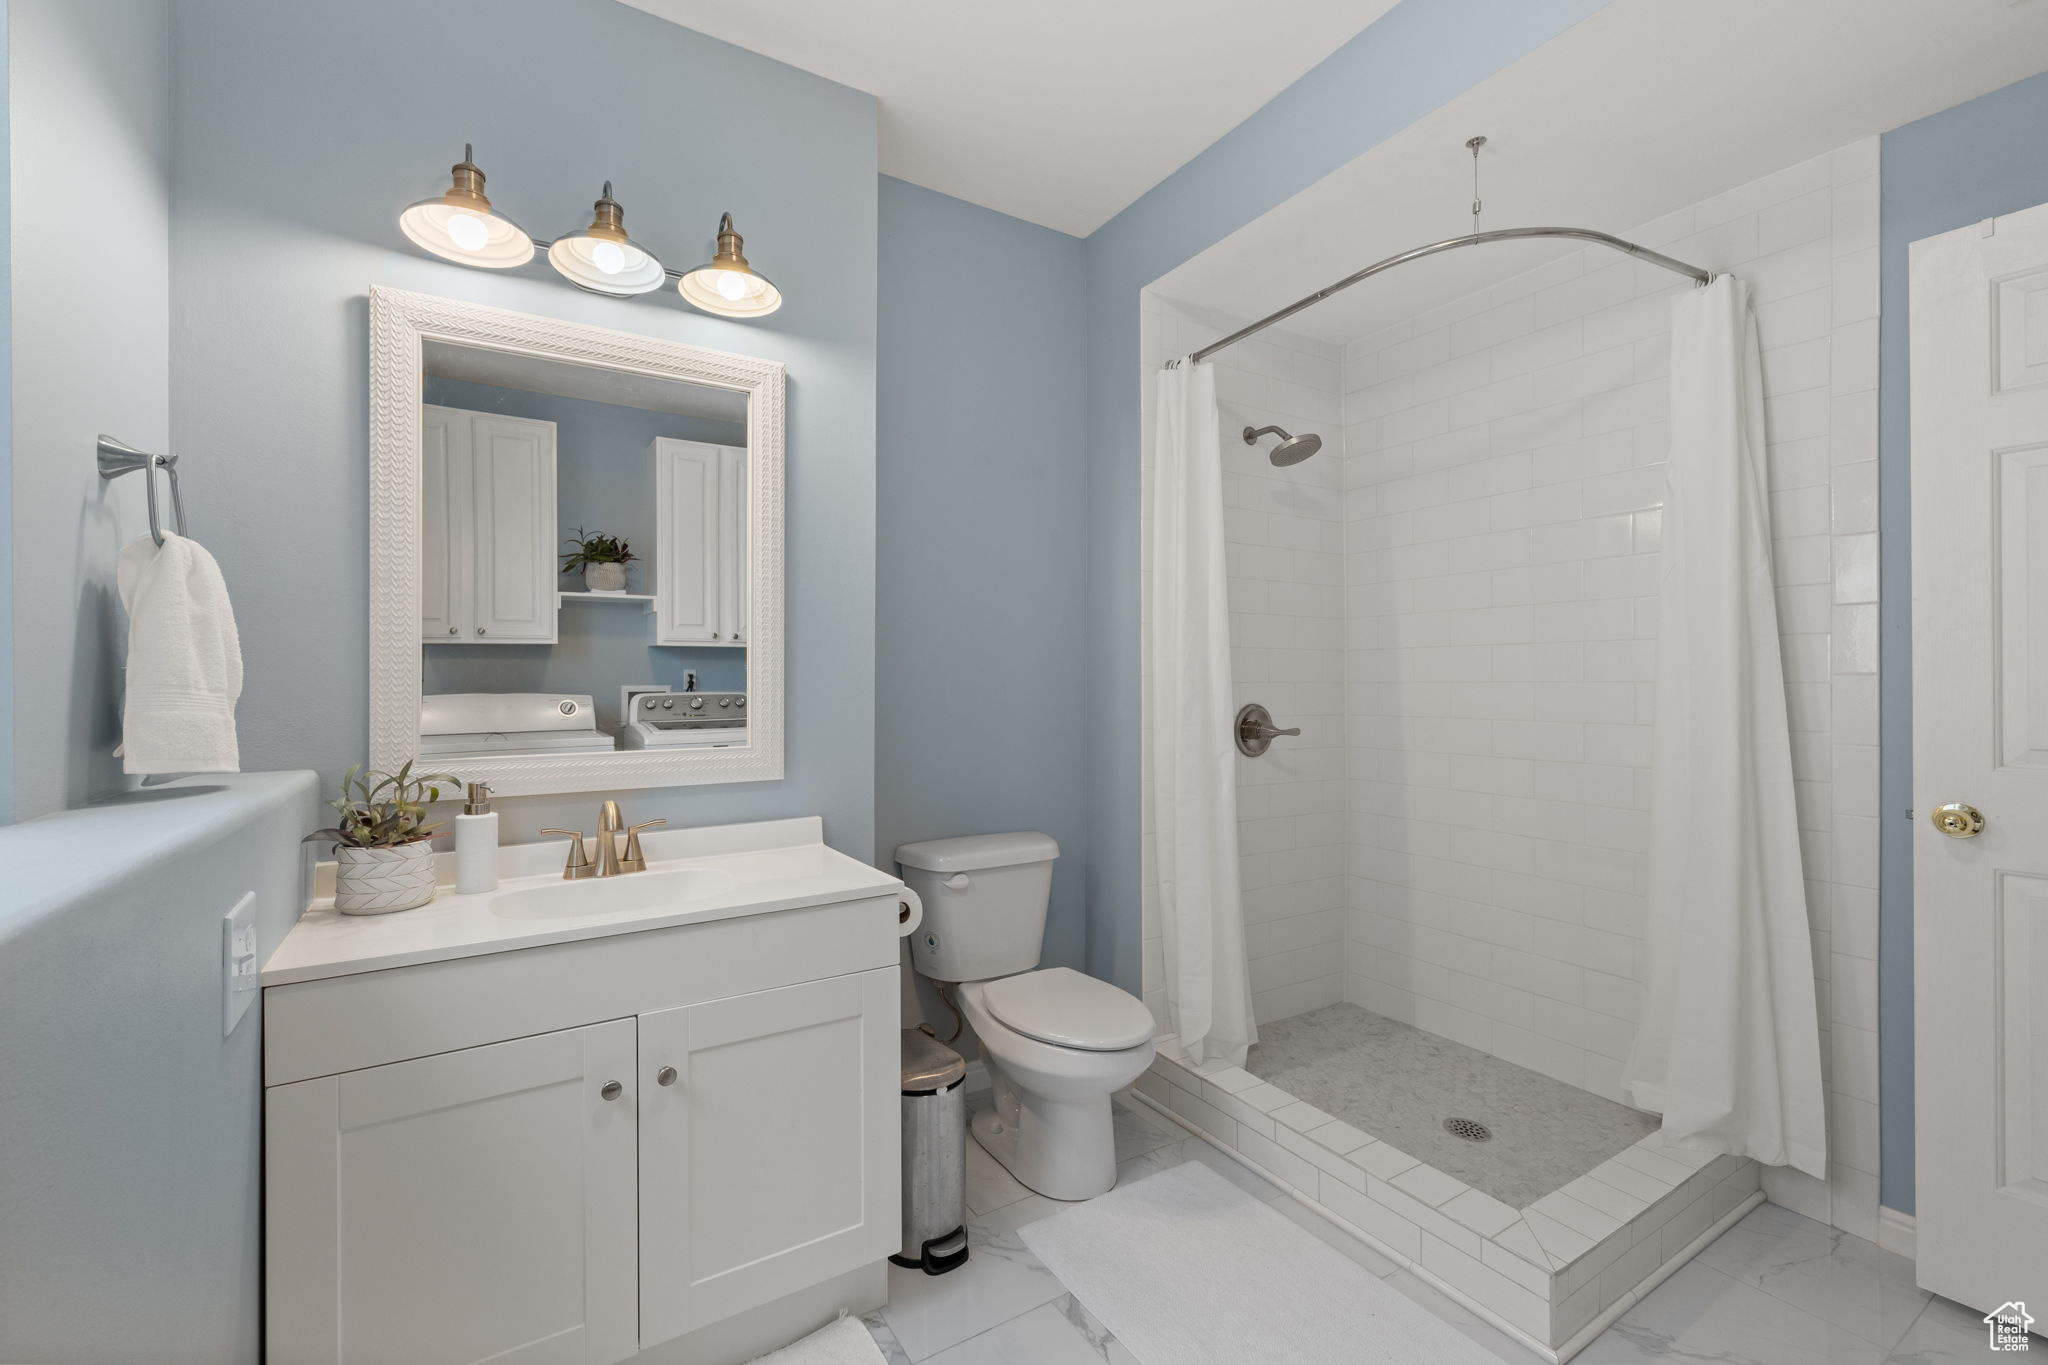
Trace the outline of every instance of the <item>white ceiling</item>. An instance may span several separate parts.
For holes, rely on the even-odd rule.
[[[424,371],[431,376],[613,405],[739,423],[747,421],[746,394],[651,374],[636,373],[428,339],[423,345]]]
[[[884,173],[1065,232],[1084,236],[1203,150],[1391,8],[1395,0],[1268,0],[1251,10],[1240,0],[1042,0],[1031,3],[961,3],[957,0],[893,0],[883,5],[837,0],[623,0],[635,8],[878,96],[881,169]]]
[[[1615,0],[1607,8],[1155,282],[1163,295],[1243,319],[1259,317],[1397,251],[1470,231],[1471,161],[1462,144],[1473,133],[1489,136],[1482,163],[1485,228],[1555,223],[1622,232],[1729,188],[2048,69],[2048,0]],[[1518,242],[1459,251],[1396,268],[1288,319],[1287,330],[1338,343],[1500,281],[1577,248]]]

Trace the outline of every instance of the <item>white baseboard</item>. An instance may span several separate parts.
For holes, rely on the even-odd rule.
[[[1917,1233],[1917,1219],[1912,1215],[1904,1214],[1887,1207],[1879,1206],[1877,1220],[1877,1242],[1880,1247],[1909,1259],[1916,1259]]]

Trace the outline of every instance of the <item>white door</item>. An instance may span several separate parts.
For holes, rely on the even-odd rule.
[[[422,547],[422,640],[427,643],[447,643],[469,635],[471,627],[470,598],[474,555],[471,521],[473,514],[469,452],[469,413],[428,404],[423,410],[422,455],[422,517],[420,542]]]
[[[748,530],[749,506],[747,453],[743,448],[721,448],[721,515],[723,522],[719,563],[721,614],[725,639],[742,644],[746,638],[749,593]]]
[[[599,1365],[624,1359],[637,1350],[635,1028],[630,1018],[274,1087],[266,1091],[267,1359],[272,1365],[382,1365],[400,1360],[415,1365]]]
[[[724,523],[720,515],[721,446],[660,437],[653,444],[657,502],[657,643],[722,643],[719,563]]]
[[[1920,1284],[1985,1312],[2020,1299],[2048,1318],[2048,205],[1912,244],[1911,257],[1915,951],[1918,1255]],[[1947,802],[1973,806],[1985,820],[1975,837],[1949,837],[1932,820]]]
[[[479,643],[551,643],[557,640],[559,561],[554,557],[558,535],[556,507],[556,427],[550,422],[478,413],[471,420],[471,461],[474,482],[475,566],[475,620],[470,640]]]
[[[642,1340],[652,1345],[882,1258],[896,1249],[900,1237],[898,969],[892,967],[645,1015],[640,1021]]]

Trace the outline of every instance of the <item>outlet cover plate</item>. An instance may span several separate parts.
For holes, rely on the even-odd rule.
[[[223,918],[223,992],[224,1016],[223,1037],[231,1034],[256,998],[259,988],[254,892],[247,892]]]

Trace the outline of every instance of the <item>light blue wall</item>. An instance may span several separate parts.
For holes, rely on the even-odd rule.
[[[557,538],[567,538],[574,529],[620,536],[639,558],[627,566],[629,592],[651,593],[656,527],[650,445],[659,436],[744,447],[746,425],[430,376],[422,393],[427,403],[553,422],[557,429]],[[578,603],[561,608],[555,645],[428,644],[423,651],[422,683],[428,694],[464,691],[545,691],[592,695],[600,728],[617,732],[619,686],[629,683],[665,683],[680,692],[693,671],[702,691],[739,691],[745,688],[745,650],[652,645],[653,619],[640,605]],[[580,575],[561,579],[563,589],[580,590]]]
[[[1606,0],[1406,0],[1087,239],[1088,460],[1088,653],[1091,667],[1087,741],[1089,820],[1089,970],[1130,990],[1138,989],[1141,965],[1140,873],[1139,292],[1151,281],[1602,8]]]
[[[164,0],[12,0],[7,11],[10,119],[10,439],[11,446],[9,543],[12,659],[13,818],[25,819],[118,790],[123,784],[114,748],[124,631],[112,570],[119,548],[145,528],[140,475],[106,486],[95,474],[94,440],[103,431],[144,449],[162,450],[168,434],[170,14]]]
[[[901,841],[1018,829],[1042,829],[1061,844],[1043,958],[1050,965],[1084,965],[1085,871],[1091,855],[1085,811],[1085,714],[1097,698],[1086,654],[1087,575],[1083,245],[1079,239],[886,177],[881,182],[881,296],[878,407],[877,534],[880,601],[877,677],[876,859],[885,868]]]
[[[1881,586],[1881,791],[1880,988],[1881,1203],[1900,1212],[1914,1212],[1913,901],[1912,826],[1903,813],[1915,804],[1912,789],[1909,248],[1912,241],[2048,201],[2048,75],[2041,75],[1891,131],[1881,142],[1881,238],[1882,292],[1880,422]]]
[[[317,824],[313,774],[298,772],[188,779],[0,830],[0,1128],[0,1360],[255,1364],[259,1349],[262,1010],[255,1007],[223,1038],[222,918],[246,892],[255,892],[259,957],[270,955],[305,904],[299,837]]]
[[[245,764],[316,766],[327,784],[364,753],[366,726],[366,290],[381,283],[765,357],[788,365],[787,776],[783,782],[628,793],[628,812],[690,825],[818,812],[834,845],[866,857],[874,847],[876,118],[874,98],[605,0],[353,0],[346,4],[186,0],[175,23],[172,434],[191,467],[186,489],[196,528],[223,561],[242,621],[247,683],[239,713]],[[573,227],[609,177],[635,237],[677,264],[707,255],[720,211],[733,211],[752,259],[782,287],[788,302],[773,318],[742,324],[690,311],[669,293],[623,302],[574,291],[541,264],[512,273],[470,270],[421,256],[396,229],[399,209],[442,188],[465,140],[473,142],[498,206],[540,236]],[[505,800],[504,837],[530,841],[543,824],[587,825],[591,797]]]

